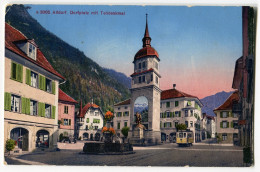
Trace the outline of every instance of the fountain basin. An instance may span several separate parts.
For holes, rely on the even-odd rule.
[[[91,143],[87,142],[89,143],[85,143],[83,148],[83,152],[89,154],[129,154],[134,153],[132,144],[126,143],[111,143],[97,142]]]

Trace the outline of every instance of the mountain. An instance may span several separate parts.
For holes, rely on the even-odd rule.
[[[233,92],[234,91],[229,92],[221,91],[223,92],[219,92],[214,95],[208,96],[202,99],[201,98],[201,102],[202,102],[204,106],[202,108],[202,113],[206,113],[208,115],[215,116],[214,112],[212,111],[216,108],[223,104],[227,99]]]
[[[111,77],[116,79],[118,82],[122,84],[128,88],[131,88],[131,78],[126,76],[124,73],[118,72],[112,69],[103,68]]]
[[[130,97],[130,92],[127,86],[118,81],[115,76],[121,76],[121,73],[117,74],[116,71],[110,72],[99,65],[91,59],[86,56],[83,52],[67,43],[43,27],[26,11],[32,7],[21,5],[13,5],[6,8],[7,10],[5,21],[15,28],[22,32],[28,39],[34,39],[36,43],[52,66],[62,75],[66,78],[66,82],[60,86],[61,89],[76,100],[78,101],[82,100],[83,105],[89,102],[93,99],[95,103],[101,106],[103,110],[104,110],[115,103],[121,101]]]

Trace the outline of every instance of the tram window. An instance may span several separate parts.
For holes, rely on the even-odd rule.
[[[192,137],[192,134],[190,133],[188,133],[188,137]]]
[[[186,138],[186,133],[184,133],[184,138]]]
[[[179,133],[179,138],[183,138],[183,133]]]

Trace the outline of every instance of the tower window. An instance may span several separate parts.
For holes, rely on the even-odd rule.
[[[141,63],[137,64],[140,66],[137,68],[141,69]]]
[[[156,78],[156,83],[158,84],[159,81],[157,75]]]
[[[153,81],[153,74],[151,74],[151,81]]]
[[[139,78],[139,83],[141,83],[141,75]]]
[[[146,67],[146,63],[145,60],[142,64],[142,67],[145,68]]]

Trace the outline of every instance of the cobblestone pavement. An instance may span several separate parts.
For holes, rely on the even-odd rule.
[[[25,160],[30,161],[35,161],[41,163],[53,165],[74,165],[97,166],[105,166],[103,165],[112,166],[189,166],[208,167],[212,166],[217,167],[217,166],[224,167],[238,167],[243,166],[243,155],[242,148],[239,147],[203,145],[195,145],[191,147],[179,147],[175,144],[165,144],[165,145],[145,147],[134,147],[135,154],[123,155],[94,155],[80,154],[81,150],[63,150],[55,152],[43,152],[35,154],[31,153],[31,154],[17,156],[16,158]],[[15,164],[15,162],[12,162],[8,164]]]

